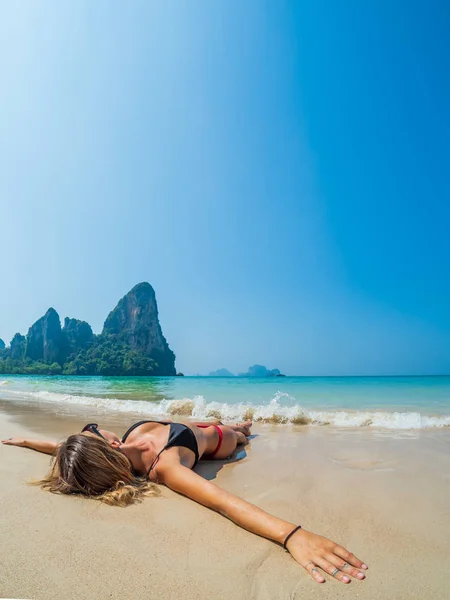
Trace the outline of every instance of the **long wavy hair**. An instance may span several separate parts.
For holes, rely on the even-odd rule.
[[[30,483],[39,485],[45,490],[58,494],[79,494],[99,501],[109,505],[124,507],[140,501],[145,497],[157,495],[159,491],[158,487],[132,472],[131,465],[127,457],[118,450],[112,447],[106,440],[88,432],[71,435],[59,445],[53,458],[50,471],[44,479]]]

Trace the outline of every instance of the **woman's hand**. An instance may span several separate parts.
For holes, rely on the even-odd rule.
[[[365,579],[365,574],[358,569],[368,569],[367,565],[363,564],[359,559],[343,547],[322,536],[300,529],[289,539],[286,546],[288,550],[295,560],[308,571],[313,578],[319,583],[324,583],[325,579],[319,569],[336,578],[344,583],[350,583],[350,576],[360,580]]]
[[[42,440],[34,440],[19,438],[7,438],[9,439],[2,440],[2,444],[7,445],[22,447],[37,451],[43,453],[52,455],[56,450],[58,446],[57,442],[53,442]]]
[[[9,439],[2,440],[1,443],[5,445],[10,445],[14,446],[25,447],[25,439],[21,438],[7,438]]]

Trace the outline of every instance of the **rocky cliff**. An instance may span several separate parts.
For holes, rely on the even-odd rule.
[[[115,308],[109,314],[104,324],[103,335],[117,335],[129,345],[132,349],[143,353],[154,360],[166,375],[175,375],[175,355],[170,349],[162,332],[159,321],[157,304],[154,290],[149,283],[144,282],[137,285],[120,300]]]
[[[62,330],[64,342],[66,347],[65,350],[65,355],[75,352],[88,347],[93,340],[94,335],[91,326],[86,321],[65,317],[64,326]]]
[[[26,338],[17,332],[9,347],[5,348],[0,345],[0,373],[26,374],[107,375],[175,375],[175,355],[170,349],[160,327],[155,292],[149,283],[140,283],[124,296],[107,318],[101,335],[94,335],[91,327],[87,322],[66,317],[62,329],[58,313],[52,308],[30,327]]]
[[[42,317],[31,326],[27,336],[25,353],[26,357],[32,360],[50,364],[55,362],[58,363],[62,360],[62,336],[60,320],[58,313],[51,307],[43,317]]]
[[[23,360],[25,353],[26,337],[20,334],[21,333],[16,333],[11,341],[10,346],[10,356],[12,360]]]
[[[6,348],[4,347],[6,347],[4,342],[0,337],[0,351],[4,349]]]

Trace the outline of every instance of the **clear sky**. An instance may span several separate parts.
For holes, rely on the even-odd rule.
[[[98,333],[108,312],[135,283],[148,280],[156,290],[163,330],[177,357],[177,368],[187,373],[204,373],[222,366],[238,372],[257,362],[293,374],[421,374],[450,372],[450,82],[450,9],[447,2],[402,0],[373,2],[321,0],[284,1],[222,0],[209,1],[23,0],[0,4],[0,236],[1,244],[0,335],[8,344],[15,331],[23,332],[52,305],[61,315],[88,320]]]

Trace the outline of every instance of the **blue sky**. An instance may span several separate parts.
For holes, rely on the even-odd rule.
[[[450,94],[449,10],[443,2],[282,1],[116,2],[21,1],[0,7],[0,74],[2,85],[0,120],[1,286],[0,303],[0,335],[7,343],[16,331],[23,332],[52,305],[64,316],[86,319],[98,333],[109,310],[132,285],[147,279],[156,289],[163,331],[177,355],[177,367],[187,373],[206,372],[223,366],[238,372],[257,362],[293,374],[418,374],[450,372],[450,184],[449,180]]]

